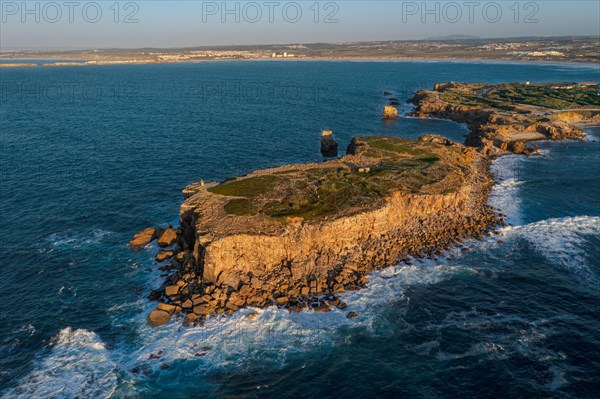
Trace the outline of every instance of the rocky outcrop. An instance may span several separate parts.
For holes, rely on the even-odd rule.
[[[465,238],[480,238],[484,232],[499,223],[498,216],[485,204],[492,180],[487,171],[488,159],[463,146],[430,134],[419,141],[374,137],[353,139],[345,157],[320,164],[290,165],[255,172],[221,184],[192,184],[184,190],[185,200],[181,208],[179,233],[174,247],[179,248],[168,267],[170,274],[165,284],[152,298],[163,301],[148,320],[153,325],[160,325],[169,316],[179,311],[187,314],[184,325],[196,324],[212,314],[231,313],[247,306],[279,306],[295,312],[310,308],[318,312],[328,312],[333,307],[346,308],[338,295],[346,291],[366,287],[368,272],[395,264],[408,256],[437,256],[444,249]],[[337,208],[331,209],[328,204],[338,204]],[[165,310],[165,303],[174,307]],[[324,195],[327,202],[319,202]]]
[[[398,109],[393,106],[385,106],[382,114],[382,118],[385,119],[397,119],[398,117]]]
[[[520,104],[510,104],[488,101],[486,94],[493,86],[454,83],[436,84],[433,90],[421,90],[408,101],[416,106],[410,115],[416,117],[429,117],[447,119],[460,123],[465,123],[471,131],[464,144],[479,148],[485,155],[494,155],[511,152],[529,155],[535,150],[525,143],[540,140],[552,140],[581,139],[585,132],[575,125],[587,120],[597,119],[600,111],[573,111],[566,113]]]
[[[172,227],[168,227],[170,228],[165,229],[159,237],[157,241],[157,244],[162,248],[168,247],[172,245],[176,241],[177,237],[177,233]]]
[[[164,324],[168,323],[171,319],[171,314],[166,311],[158,309],[152,311],[148,317],[148,321],[153,327],[157,327]]]
[[[338,153],[338,143],[334,140],[333,136],[333,132],[330,130],[323,130],[321,136],[321,154],[326,157],[337,157]]]
[[[133,238],[129,244],[131,248],[137,248],[142,247],[148,244],[153,241],[156,237],[156,232],[154,228],[150,227],[143,230],[135,234]]]
[[[174,251],[170,250],[168,251],[162,251],[157,254],[155,258],[156,261],[159,262],[163,262],[171,258],[175,255]]]

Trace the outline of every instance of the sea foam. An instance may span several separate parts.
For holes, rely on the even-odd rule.
[[[74,330],[68,327],[59,332],[55,339],[49,354],[35,362],[34,368],[27,376],[20,380],[18,386],[5,392],[3,397],[8,398],[41,399],[57,397],[66,398],[107,398],[113,393],[117,385],[117,377],[115,373],[116,364],[110,360],[107,349],[96,333],[82,329]]]
[[[57,251],[71,250],[98,244],[106,237],[110,236],[112,232],[100,229],[91,229],[84,231],[73,231],[62,233],[53,233],[42,239],[41,241],[34,245],[40,253],[47,253]]]
[[[507,239],[519,238],[526,239],[534,250],[545,257],[553,264],[560,266],[577,275],[584,277],[591,283],[598,284],[600,279],[589,266],[589,262],[586,258],[585,244],[589,236],[600,236],[600,217],[584,216],[560,218],[549,219],[520,226],[510,226],[501,230],[501,235]]]
[[[492,163],[491,170],[495,177],[497,183],[493,187],[490,195],[489,204],[502,210],[506,215],[506,220],[509,225],[518,225],[522,223],[521,200],[519,194],[519,187],[525,182],[520,179],[520,171],[522,159],[522,155],[506,155],[497,159]]]

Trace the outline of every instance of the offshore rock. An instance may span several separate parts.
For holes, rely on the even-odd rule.
[[[382,116],[383,119],[397,119],[398,117],[398,109],[393,106],[385,106],[384,109]]]
[[[321,154],[326,157],[337,157],[338,153],[338,144],[333,138],[333,132],[330,130],[323,130],[321,136]]]

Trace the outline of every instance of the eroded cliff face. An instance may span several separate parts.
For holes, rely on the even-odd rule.
[[[492,182],[487,171],[488,159],[470,149],[440,137],[428,135],[416,144],[405,140],[381,138],[355,139],[349,147],[349,156],[320,164],[292,165],[252,173],[227,183],[215,184],[195,183],[184,190],[185,201],[181,208],[181,229],[170,269],[174,271],[162,289],[155,292],[154,298],[162,301],[149,320],[156,325],[164,324],[167,314],[187,313],[185,324],[196,322],[213,313],[230,313],[244,306],[280,306],[296,312],[310,307],[318,311],[328,311],[331,306],[345,307],[335,295],[366,286],[368,272],[395,264],[408,256],[433,256],[456,242],[469,237],[477,238],[500,222],[497,215],[485,203]],[[363,190],[351,191],[356,198],[352,202],[343,197],[340,208],[323,210],[306,204],[307,198],[319,205],[319,200],[312,197],[315,192],[321,195],[332,194],[322,189],[334,179],[335,190],[343,192],[347,180],[353,185],[364,185]],[[289,206],[303,205],[281,217],[281,208],[273,208],[272,199],[281,202],[290,201]],[[293,189],[270,185],[268,190],[257,195],[257,184],[270,184],[274,175],[278,184],[292,185]],[[310,196],[294,202],[288,199],[310,185]],[[252,194],[252,208],[245,201]],[[280,176],[288,176],[288,180],[280,181]],[[334,196],[332,202],[341,200]]]
[[[410,116],[440,118],[466,124],[471,131],[464,144],[478,148],[487,155],[494,155],[508,152],[530,154],[534,150],[524,143],[540,140],[552,140],[581,139],[586,133],[576,125],[599,121],[600,110],[574,110],[565,112],[521,104],[494,103],[486,100],[484,93],[494,86],[452,83],[434,85],[434,90],[421,90],[409,102],[417,106]],[[496,108],[503,105],[506,109]],[[456,99],[450,103],[449,99]],[[472,105],[463,105],[468,102]]]
[[[358,271],[364,273],[394,264],[407,255],[420,254],[446,247],[459,238],[469,235],[477,236],[487,229],[486,209],[477,204],[482,195],[481,189],[485,187],[485,181],[464,183],[457,193],[429,195],[394,193],[379,208],[350,216],[316,222],[293,220],[277,235],[244,233],[207,238],[205,233],[208,228],[202,218],[202,211],[187,212],[187,205],[182,215],[192,219],[182,220],[182,224],[194,229],[195,237],[194,255],[204,283],[219,286],[225,285],[237,290],[241,284],[250,284],[255,288],[261,289],[266,283],[274,293],[283,283],[301,288],[316,279],[323,288],[333,285],[336,275],[351,274]],[[355,279],[343,279],[347,283],[356,283]],[[251,296],[264,296],[262,291]],[[316,288],[311,294],[322,293]]]

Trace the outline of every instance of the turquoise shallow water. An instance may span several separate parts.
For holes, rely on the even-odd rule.
[[[319,131],[332,128],[343,149],[353,135],[387,134],[413,138],[433,132],[461,141],[466,128],[446,121],[406,119],[387,125],[379,119],[386,89],[402,102],[415,90],[445,81],[600,81],[598,67],[557,65],[421,62],[223,62],[196,64],[17,69],[0,71],[1,277],[0,294],[4,301],[0,331],[1,387],[4,397],[152,397],[159,398],[218,397],[592,397],[600,388],[600,247],[600,135],[593,131],[583,143],[542,143],[543,158],[504,157],[493,164],[498,182],[491,201],[508,212],[510,225],[497,237],[471,243],[468,255],[455,250],[435,262],[386,269],[372,276],[369,289],[347,294],[344,300],[360,317],[349,322],[343,312],[290,314],[278,309],[266,309],[252,322],[241,314],[194,329],[179,329],[179,323],[152,330],[144,321],[152,304],[144,298],[160,281],[160,272],[152,262],[153,250],[131,253],[126,244],[134,232],[147,226],[177,222],[182,187],[198,179],[219,180],[255,169],[292,162],[320,161]],[[149,359],[149,354],[164,351],[161,360]]]

